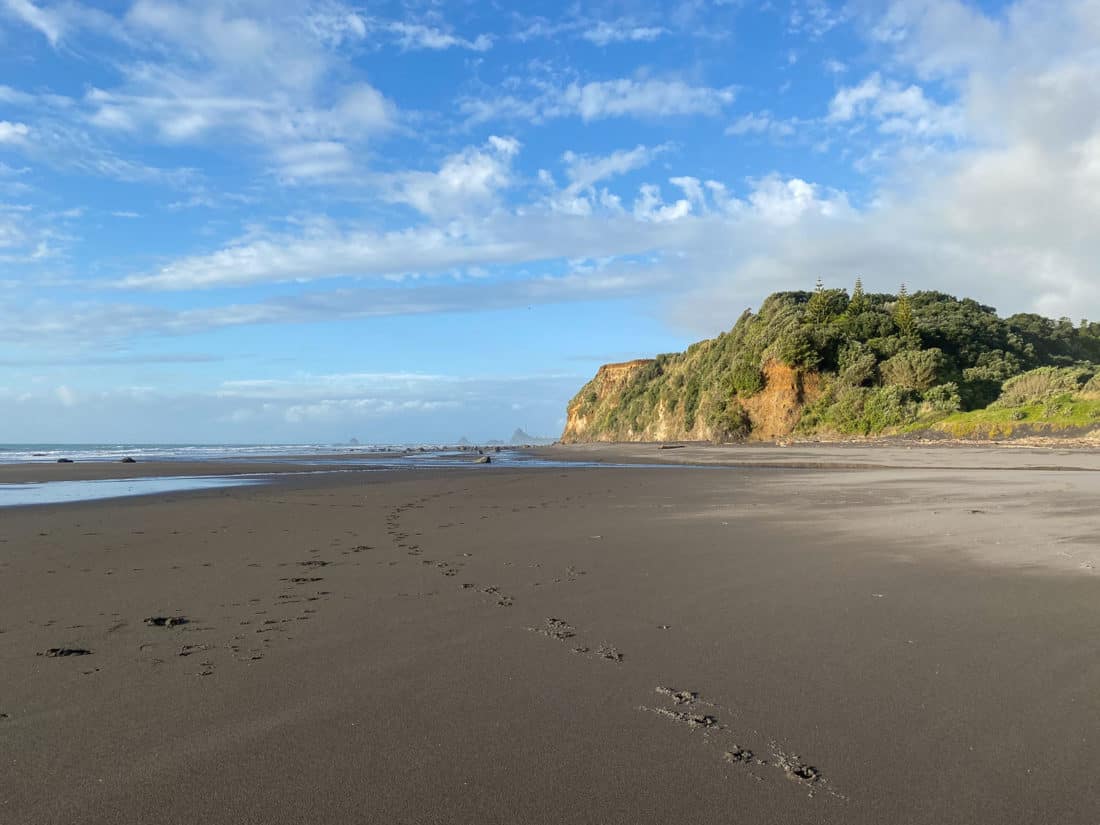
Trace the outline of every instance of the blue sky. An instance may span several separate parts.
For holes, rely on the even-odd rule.
[[[408,441],[506,437],[516,426],[541,435],[560,431],[567,399],[604,362],[670,351],[722,330],[771,291],[863,280],[871,289],[932,288],[975,297],[1006,312],[1025,310],[1074,317],[1100,314],[1100,0],[994,2],[789,0],[656,3],[224,2],[0,0],[0,399],[1,441]]]

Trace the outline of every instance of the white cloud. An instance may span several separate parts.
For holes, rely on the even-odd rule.
[[[717,88],[692,86],[680,81],[624,79],[580,84],[575,83],[566,88],[563,97],[564,102],[585,120],[627,116],[656,117],[700,114],[713,116],[734,100],[735,93],[732,88]]]
[[[521,43],[539,39],[553,39],[563,35],[584,40],[601,47],[617,43],[637,43],[652,42],[673,32],[667,26],[675,28],[677,23],[684,23],[673,16],[664,15],[660,23],[653,14],[647,19],[628,17],[609,19],[594,17],[582,13],[580,7],[575,7],[562,18],[551,20],[541,17],[527,19],[525,24],[512,36]]]
[[[333,141],[314,141],[281,146],[275,150],[274,155],[278,165],[278,172],[283,179],[289,182],[334,180],[348,173],[354,166],[351,154],[344,144]]]
[[[392,176],[387,195],[391,200],[406,203],[426,215],[439,217],[460,214],[491,205],[499,192],[511,184],[511,165],[520,148],[520,143],[513,138],[491,136],[483,147],[470,147],[445,159],[437,172],[409,172]]]
[[[338,45],[366,33],[365,24],[354,11],[333,1],[325,4],[324,11],[305,16],[292,4],[265,4],[248,0],[231,6],[207,0],[184,4],[162,0],[136,0],[122,20],[114,21],[115,33],[129,45],[117,67],[124,81],[112,87],[92,87],[78,103],[86,122],[109,137],[121,132],[145,136],[170,144],[218,141],[259,146],[274,162],[288,161],[279,176],[285,181],[300,182],[315,168],[320,180],[347,173],[350,166],[348,151],[393,128],[398,118],[397,107],[366,80],[347,81],[347,64]],[[342,151],[329,144],[341,144],[347,149],[342,160],[335,157]],[[302,160],[308,153],[329,155]]]
[[[376,398],[361,398],[357,399],[327,399],[309,404],[298,404],[287,407],[284,414],[287,421],[293,423],[329,421],[367,417],[431,413],[446,409],[454,410],[462,406],[460,402],[453,400],[422,401],[418,400],[398,401]]]
[[[663,237],[626,215],[610,212],[597,221],[529,209],[520,214],[470,215],[461,220],[389,232],[360,229],[343,231],[323,223],[297,235],[255,234],[211,253],[182,257],[150,273],[130,276],[115,283],[120,288],[150,290],[191,290],[298,281],[313,281],[350,276],[393,279],[410,274],[438,274],[475,266],[490,267],[583,257],[590,258],[636,254],[684,241],[673,233]]]
[[[90,110],[89,121],[99,128],[116,131],[145,131],[169,143],[191,142],[213,136],[238,140],[244,138],[265,146],[304,141],[361,140],[387,130],[392,126],[396,108],[377,89],[362,83],[347,87],[333,106],[317,107],[307,99],[297,106],[272,89],[253,97],[227,94],[213,87],[216,80],[187,78],[162,69],[143,67],[130,76],[135,93],[114,92],[101,89],[90,89],[84,101]]]
[[[870,38],[891,47],[897,55],[917,68],[921,74],[930,77],[972,68],[990,59],[1007,59],[1006,65],[1024,58],[1024,54],[1010,55],[1003,52],[1004,34],[1000,22],[983,14],[978,7],[954,0],[891,0],[883,14],[876,14],[870,25]],[[1066,0],[1053,4],[1037,0],[1025,0],[1012,4],[1004,18],[1020,29],[1025,17],[1030,18],[1023,26],[1032,28],[1032,36],[1050,28],[1050,23],[1061,27],[1072,16],[1088,11],[1089,0]]]
[[[23,245],[26,241],[27,237],[21,222],[18,218],[8,214],[0,214],[0,251],[7,250]]]
[[[620,78],[606,81],[574,82],[562,87],[543,88],[531,97],[526,98],[511,94],[493,98],[467,98],[460,101],[460,110],[472,125],[500,118],[509,118],[534,122],[565,117],[579,117],[585,121],[619,117],[630,117],[652,119],[695,115],[708,116],[717,115],[736,98],[735,87],[697,86],[678,80]]]
[[[479,52],[485,52],[492,48],[493,38],[486,34],[480,34],[472,40],[461,37],[437,28],[421,24],[396,21],[385,24],[385,29],[398,36],[398,45],[404,50],[443,50],[457,47]]]
[[[882,92],[880,76],[875,72],[857,86],[844,88],[837,92],[830,104],[829,119],[835,121],[848,121],[865,111],[869,104],[873,103]]]
[[[655,26],[645,26],[636,24],[628,20],[618,20],[614,21],[599,21],[584,29],[581,34],[582,38],[600,46],[605,46],[612,43],[631,42],[652,42],[666,33],[665,29]]]
[[[784,180],[775,174],[755,182],[754,190],[749,194],[748,202],[756,213],[768,223],[778,226],[789,226],[795,223],[808,212],[814,212],[826,218],[847,210],[847,200],[842,194],[822,195],[821,187],[798,178]]]
[[[23,123],[0,120],[0,143],[20,143],[24,141],[30,133],[29,127]]]
[[[646,166],[652,161],[655,151],[640,144],[631,150],[619,150],[605,156],[591,156],[581,155],[568,150],[562,156],[571,188],[582,189],[607,178],[625,173]]]
[[[702,183],[697,178],[690,176],[677,176],[669,179],[671,183],[681,189],[689,202],[695,207],[701,208],[705,206],[705,197]]]
[[[905,86],[893,81],[884,81],[878,73],[873,73],[858,85],[839,90],[830,103],[828,119],[834,122],[847,122],[861,118],[869,117],[877,121],[879,132],[915,137],[962,136],[965,128],[961,112],[954,106],[937,104],[926,97],[922,88],[914,84]]]
[[[28,0],[3,0],[3,5],[7,13],[26,25],[39,31],[53,46],[61,39],[63,32],[63,25],[61,17],[53,11],[36,5]]]
[[[813,38],[819,38],[843,22],[845,18],[845,13],[842,3],[839,7],[835,7],[827,0],[795,0],[792,5],[788,22],[790,30],[797,33],[803,33]]]
[[[748,113],[742,116],[725,130],[725,134],[733,136],[741,136],[751,134],[768,134],[776,138],[788,137],[795,133],[795,124],[788,120],[777,119],[768,111],[754,113]]]
[[[569,214],[586,215],[601,207],[611,211],[619,210],[618,198],[605,189],[596,190],[595,184],[648,166],[656,156],[670,148],[666,145],[651,147],[639,145],[629,150],[619,150],[604,156],[580,155],[571,151],[565,152],[562,158],[568,183],[564,189],[554,190],[548,202],[553,210]],[[546,182],[553,187],[552,178],[547,177]]]
[[[363,40],[368,35],[368,24],[361,15],[338,5],[327,8],[315,8],[307,18],[308,25],[318,40],[332,47],[339,47],[346,42],[355,42]]]
[[[640,187],[639,194],[633,205],[633,215],[640,221],[660,223],[665,222],[675,221],[685,217],[692,212],[692,205],[689,199],[680,199],[670,204],[666,204],[662,200],[659,187],[652,184],[646,184]]]

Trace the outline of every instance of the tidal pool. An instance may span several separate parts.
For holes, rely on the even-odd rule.
[[[180,476],[119,479],[57,481],[22,483],[0,483],[0,507],[63,503],[163,493],[234,487],[263,483],[264,479],[257,477],[209,476],[184,477]]]

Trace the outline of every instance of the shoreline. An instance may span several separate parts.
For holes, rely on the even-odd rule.
[[[729,443],[723,445],[693,442],[601,442],[524,447],[488,448],[488,456],[515,454],[540,460],[598,464],[705,465],[753,468],[844,469],[884,469],[898,467],[941,469],[960,467],[975,469],[1100,470],[1100,447],[967,442],[909,444],[889,441]],[[442,455],[454,456],[454,466],[474,465],[481,455],[476,447],[466,449],[425,450],[379,453],[286,455],[270,459],[230,457],[198,460],[147,460],[125,463],[115,460],[83,460],[70,463],[40,462],[0,464],[0,483],[176,476],[231,475],[280,475],[289,473],[379,471],[387,461]]]

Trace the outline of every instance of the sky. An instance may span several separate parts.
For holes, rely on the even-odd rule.
[[[0,0],[0,442],[430,442],[560,433],[568,400],[602,363],[673,351],[723,330],[772,291],[863,283],[871,291],[935,289],[975,298],[1002,311],[1100,318],[1100,0],[809,0],[541,3],[158,0]]]

